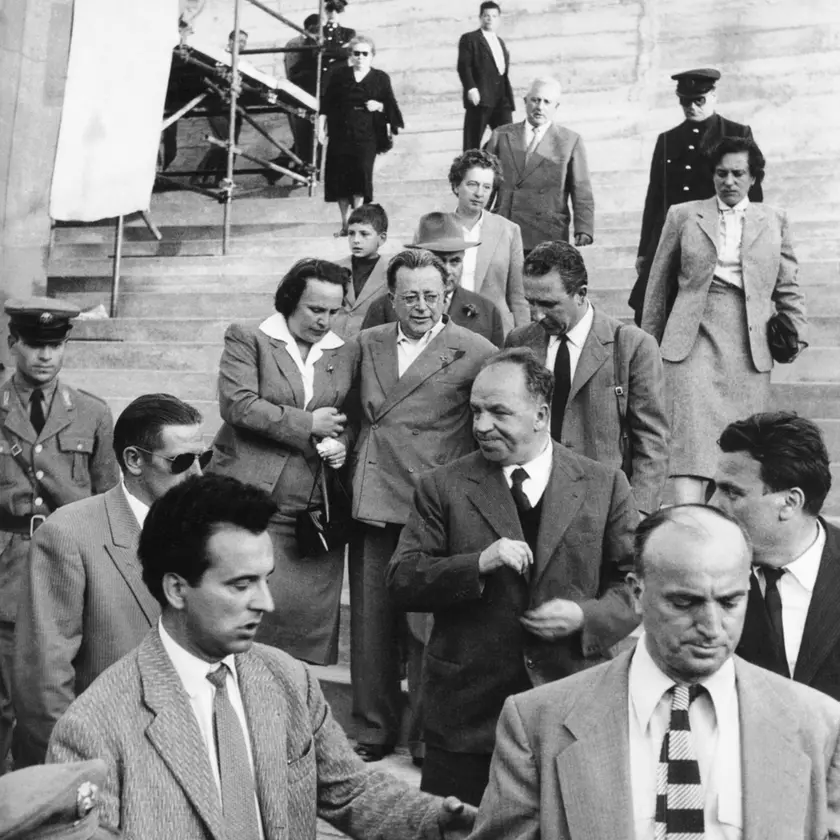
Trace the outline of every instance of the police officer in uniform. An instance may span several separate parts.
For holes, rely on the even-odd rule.
[[[637,279],[628,302],[635,313],[636,325],[640,324],[648,277],[668,210],[673,204],[710,198],[715,195],[712,169],[704,155],[725,136],[752,137],[751,127],[728,120],[716,113],[717,98],[716,85],[721,75],[719,71],[709,68],[701,68],[674,74],[671,78],[677,81],[676,93],[685,118],[681,124],[658,136],[653,155],[636,263]],[[756,183],[748,194],[751,201],[762,201],[762,187]]]
[[[14,720],[11,699],[13,636],[20,572],[26,560],[32,533],[56,507],[111,489],[120,479],[112,444],[113,426],[110,412],[103,400],[59,382],[58,377],[62,364],[71,319],[79,315],[79,308],[50,298],[32,298],[24,300],[9,299],[4,306],[9,319],[9,347],[17,368],[11,378],[0,387],[0,774],[4,767]]]

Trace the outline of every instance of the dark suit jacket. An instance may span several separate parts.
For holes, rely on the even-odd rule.
[[[826,532],[826,541],[807,616],[800,649],[792,678],[840,701],[840,623],[837,619],[838,604],[840,600],[840,528],[821,520]],[[758,582],[753,575],[744,627],[737,653],[754,664],[778,672],[781,663],[787,671],[786,660],[770,642],[769,622]]]
[[[142,581],[142,569],[137,556],[140,528],[120,485],[104,493],[60,508],[37,531],[32,541],[18,608],[15,638],[14,697],[17,716],[15,735],[15,766],[43,763],[52,728],[76,696],[80,695],[104,670],[136,647],[157,620],[161,607]]]
[[[500,838],[541,838],[545,840],[602,840],[634,837],[632,791],[629,773],[628,678],[631,650],[609,663],[509,699],[501,715],[490,776],[471,840],[496,840]],[[735,658],[735,668],[740,720],[743,798],[743,840],[819,840],[840,836],[840,706],[831,699]]]
[[[466,328],[484,337],[501,349],[504,342],[504,331],[501,314],[496,306],[489,300],[476,293],[459,287],[453,293],[448,313],[452,323]],[[396,323],[397,317],[390,299],[387,293],[380,296],[370,305],[361,328],[365,329],[387,323]]]
[[[500,158],[504,179],[499,188],[495,211],[520,226],[524,250],[528,251],[545,241],[556,239],[568,240],[571,220],[570,205],[574,212],[574,232],[587,234],[594,239],[594,200],[584,145],[581,137],[573,131],[555,124],[548,128],[526,165],[525,158],[524,123],[518,122],[494,130],[486,149]]]
[[[130,840],[232,840],[225,828],[217,786],[213,779],[208,754],[189,699],[155,628],[136,649],[101,676],[69,709],[54,729],[47,760],[56,763],[100,758],[108,768],[106,784],[100,792],[100,822]],[[440,838],[437,816],[440,799],[413,790],[384,771],[368,771],[352,750],[325,701],[318,683],[303,664],[275,648],[255,644],[249,652],[235,656],[239,688],[251,735],[256,787],[266,840],[294,840],[315,837],[317,815],[351,836],[405,840]]]
[[[563,445],[592,459],[621,469],[620,426],[614,389],[617,381],[626,391],[626,413],[632,456],[631,485],[638,508],[648,514],[658,509],[667,472],[670,433],[665,401],[661,356],[655,341],[641,330],[631,325],[623,325],[621,333],[621,370],[616,381],[614,366],[614,335],[620,322],[596,308],[591,330],[584,344],[572,384],[563,420]],[[505,342],[507,347],[526,346],[532,348],[544,364],[546,360],[549,336],[538,323],[512,331]]]
[[[500,76],[490,47],[480,29],[462,35],[459,41],[458,52],[457,69],[463,89],[463,98],[464,108],[473,107],[465,94],[472,88],[478,89],[480,96],[480,107],[492,107],[499,105],[509,107],[511,111],[516,110],[509,76],[510,56],[504,41],[499,37],[499,42],[504,56],[505,73]]]
[[[494,729],[505,698],[531,685],[566,676],[611,656],[609,650],[638,624],[623,581],[632,564],[632,535],[639,518],[626,478],[618,471],[574,454],[555,443],[551,477],[542,500],[542,515],[535,558],[528,581],[505,566],[484,577],[478,571],[480,553],[499,538],[524,539],[513,498],[501,470],[477,452],[422,477],[412,512],[386,574],[388,588],[400,609],[434,612],[434,623],[424,662],[423,699],[426,743],[454,752],[491,753],[494,741]],[[562,640],[547,643],[526,632],[518,621],[524,610],[559,597],[577,602],[585,613],[582,631]]]

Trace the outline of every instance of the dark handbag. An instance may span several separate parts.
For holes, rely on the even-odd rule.
[[[393,139],[388,130],[388,123],[383,112],[378,112],[374,114],[374,128],[377,154],[388,153],[393,147]]]
[[[301,556],[305,557],[309,556],[316,557],[329,551],[343,548],[349,540],[351,527],[350,498],[336,476],[333,481],[344,496],[339,499],[337,494],[331,502],[330,498],[328,477],[321,463],[319,467],[306,509],[297,513],[295,525],[295,534]],[[324,500],[319,504],[312,504],[315,488],[320,483]]]
[[[785,364],[793,362],[804,349],[808,347],[808,342],[803,341],[799,338],[798,333],[789,315],[777,312],[771,316],[767,323],[767,341],[772,358],[778,363]]]
[[[629,427],[627,419],[627,393],[620,380],[622,365],[620,342],[620,336],[623,325],[619,325],[615,330],[614,339],[613,363],[614,367],[614,391],[619,422],[619,447],[621,455],[621,469],[630,481],[632,475],[632,450],[629,433]]]

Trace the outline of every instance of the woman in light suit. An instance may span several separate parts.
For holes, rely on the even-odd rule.
[[[804,299],[797,282],[797,265],[784,212],[750,202],[747,191],[764,177],[764,158],[752,139],[726,136],[711,152],[716,198],[671,206],[655,256],[645,297],[642,327],[659,340],[671,410],[672,443],[669,472],[674,479],[676,503],[703,502],[707,481],[713,476],[718,455],[717,439],[727,423],[763,410],[768,402],[772,361],[767,339],[767,322],[774,312],[787,312],[802,339],[805,323]]]
[[[455,158],[449,172],[449,181],[453,192],[458,198],[458,206],[452,215],[464,232],[464,239],[469,242],[480,242],[477,248],[468,248],[464,257],[464,265],[460,285],[492,301],[501,311],[505,333],[516,327],[530,324],[530,312],[524,296],[522,273],[524,258],[521,232],[518,225],[498,215],[487,212],[485,208],[502,179],[501,165],[497,157],[485,151],[471,149]]]
[[[233,324],[227,329],[219,374],[219,404],[224,423],[214,442],[214,454],[208,471],[229,475],[267,490],[277,502],[278,510],[270,525],[277,563],[271,579],[275,611],[264,617],[257,638],[305,661],[329,665],[337,660],[339,609],[343,572],[343,549],[302,557],[295,538],[295,516],[309,504],[322,501],[318,470],[341,468],[351,439],[341,408],[350,390],[355,363],[355,345],[346,343],[329,329],[331,320],[340,311],[350,271],[327,261],[305,258],[294,265],[280,283],[275,296],[276,313],[255,327]]]

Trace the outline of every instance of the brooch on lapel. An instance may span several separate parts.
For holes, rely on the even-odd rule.
[[[328,373],[332,373],[334,371],[334,367],[333,364],[329,364],[326,368],[326,372]]]
[[[462,307],[462,312],[469,318],[474,318],[478,315],[478,311],[474,304],[469,303]]]

